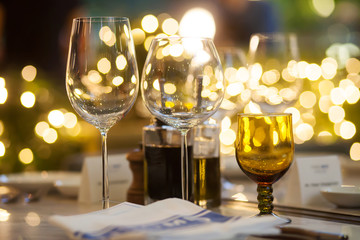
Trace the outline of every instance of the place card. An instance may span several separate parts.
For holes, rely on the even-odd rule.
[[[84,203],[92,203],[101,202],[102,198],[102,163],[101,156],[92,156],[90,157],[86,157],[84,160],[81,173],[81,183],[80,185],[78,201]],[[108,162],[109,170],[108,168],[109,178],[109,187],[110,201],[117,202],[122,202],[126,201],[127,191],[131,184],[132,180],[132,174],[129,165],[129,163],[126,158],[126,154],[118,154],[114,155],[108,155]]]
[[[342,178],[340,161],[338,156],[334,155],[318,155],[314,156],[298,156],[295,158],[287,179],[287,189],[284,200],[285,204],[294,205],[294,204],[318,206],[329,203],[321,196],[320,189],[326,187],[342,185]]]

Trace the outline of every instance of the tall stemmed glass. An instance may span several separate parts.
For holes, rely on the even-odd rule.
[[[292,115],[289,113],[268,113],[266,114],[238,114],[238,128],[235,147],[236,147],[236,159],[242,171],[252,180],[257,183],[258,202],[259,215],[272,215],[277,216],[272,212],[273,208],[272,202],[273,200],[272,190],[272,184],[281,178],[288,170],[293,160],[294,151],[294,147],[292,125]]]
[[[189,172],[191,165],[189,162],[186,136],[189,130],[207,119],[216,112],[221,103],[224,93],[223,70],[216,49],[212,40],[207,38],[175,37],[166,37],[162,38],[156,38],[152,41],[144,67],[142,75],[141,90],[143,99],[146,106],[153,115],[181,132],[181,142],[182,194],[182,198],[186,200],[190,200],[189,185]]]
[[[298,67],[299,57],[300,59],[297,39],[297,35],[293,33],[278,32],[276,33],[261,33],[253,34],[250,39],[248,60],[250,77],[246,84],[246,88],[251,91],[251,101],[259,104],[263,112],[280,112],[293,105],[297,100],[302,90],[303,82],[299,75]]]
[[[135,50],[128,18],[122,17],[86,17],[82,18],[77,18],[73,20],[66,74],[66,87],[68,96],[73,107],[78,114],[85,120],[96,127],[100,131],[102,138],[102,204],[103,208],[109,208],[109,187],[107,153],[107,134],[110,128],[114,125],[126,115],[134,104],[138,91],[138,72],[135,54]]]

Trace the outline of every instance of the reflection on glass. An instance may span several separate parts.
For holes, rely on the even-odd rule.
[[[250,38],[249,53],[249,79],[246,84],[247,88],[251,90],[251,100],[259,105],[262,111],[268,112],[275,111],[281,112],[290,105],[294,104],[298,98],[302,87],[302,80],[299,75],[299,52],[296,34],[278,33],[270,33],[268,34],[255,34]],[[311,73],[316,73],[316,71],[311,71]]]

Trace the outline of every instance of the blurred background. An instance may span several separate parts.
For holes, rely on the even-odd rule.
[[[67,54],[72,18],[82,16],[125,16],[130,19],[136,50],[140,76],[151,40],[160,34],[173,35],[181,33],[189,35],[199,35],[213,38],[223,62],[227,91],[218,119],[221,129],[220,139],[222,155],[234,154],[233,144],[235,140],[236,122],[236,112],[262,112],[261,106],[250,97],[246,83],[250,74],[247,67],[250,35],[261,32],[292,32],[296,34],[300,57],[296,64],[297,68],[296,78],[301,79],[302,83],[293,103],[280,111],[293,112],[294,133],[297,152],[333,152],[346,155],[360,164],[359,104],[360,92],[360,1],[356,0],[212,0],[152,0],[66,0],[58,1],[0,0],[0,174],[28,170],[53,170],[71,167],[82,155],[100,153],[100,139],[98,130],[78,117],[70,106],[65,89],[65,74]],[[143,127],[149,123],[150,116],[139,97],[135,105],[128,115],[109,131],[109,152],[127,152],[139,146]],[[285,99],[280,88],[276,90],[277,99]],[[289,82],[296,76],[290,75]]]

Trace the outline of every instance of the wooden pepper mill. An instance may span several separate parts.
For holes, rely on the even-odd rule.
[[[133,203],[144,205],[144,155],[141,149],[142,148],[138,149],[135,149],[132,151],[128,153],[126,157],[129,162],[130,168],[132,172],[133,176],[133,180],[127,192],[127,201]]]

